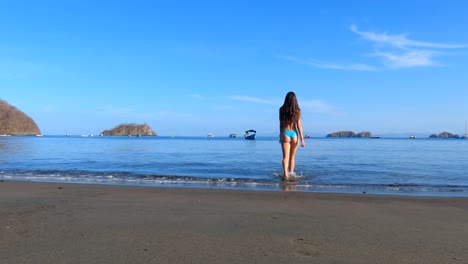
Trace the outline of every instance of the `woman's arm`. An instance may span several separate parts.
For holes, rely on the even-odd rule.
[[[301,146],[304,147],[305,147],[305,142],[303,133],[302,126],[301,118],[300,117],[296,125],[298,130],[299,137],[301,141]]]

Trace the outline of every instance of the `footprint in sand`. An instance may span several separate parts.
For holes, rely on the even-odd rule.
[[[310,257],[311,256],[316,256],[318,255],[320,250],[319,251],[320,244],[319,242],[305,239],[301,238],[293,239],[293,243],[297,245],[299,249],[295,250],[298,255]]]

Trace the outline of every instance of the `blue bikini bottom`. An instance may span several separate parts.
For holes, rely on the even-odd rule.
[[[297,131],[295,130],[283,130],[282,133],[283,133],[289,137],[291,139],[292,139],[297,135]]]

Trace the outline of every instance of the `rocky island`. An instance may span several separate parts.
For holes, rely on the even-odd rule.
[[[157,134],[146,124],[120,124],[112,129],[101,132],[101,135],[106,136],[157,136]]]
[[[351,131],[336,131],[338,132],[334,132],[327,135],[326,137],[351,137],[364,138],[368,138],[372,137],[372,133],[367,131],[363,131],[356,134],[355,132]]]
[[[19,110],[15,107],[9,104],[5,101],[0,99],[0,134],[5,135],[40,135],[41,132],[34,120],[23,112]]]
[[[431,138],[441,138],[445,139],[450,138],[460,138],[460,136],[458,135],[447,132],[443,132],[439,134],[433,134],[428,137]]]

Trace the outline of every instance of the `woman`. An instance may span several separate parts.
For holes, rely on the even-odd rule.
[[[285,98],[283,106],[279,108],[280,130],[280,141],[282,148],[283,157],[282,164],[283,168],[284,180],[289,180],[295,176],[294,170],[295,168],[295,157],[298,146],[298,139],[300,138],[302,147],[305,147],[305,143],[303,135],[301,119],[301,111],[296,96],[294,92],[288,92]]]

